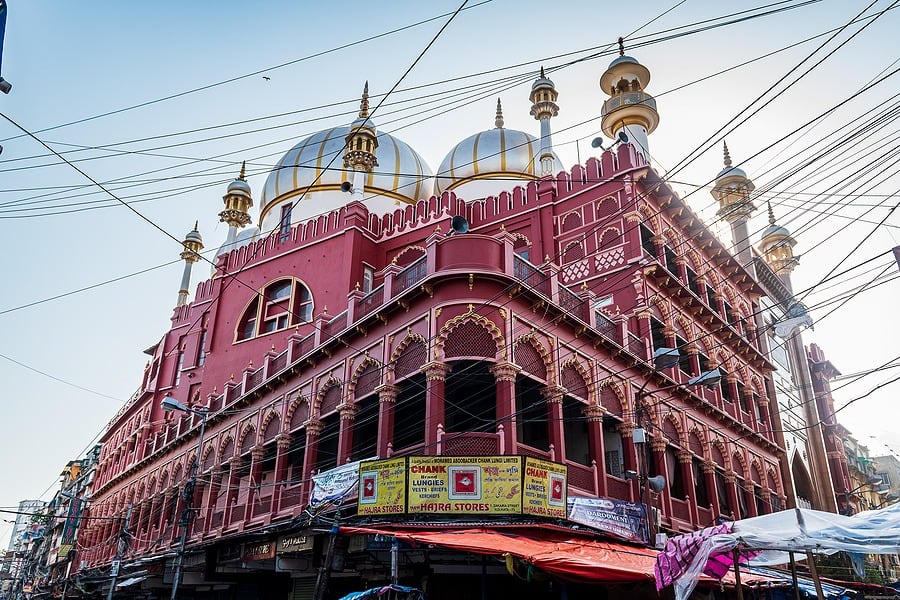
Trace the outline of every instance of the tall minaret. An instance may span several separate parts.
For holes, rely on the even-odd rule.
[[[558,97],[558,93],[553,82],[545,76],[544,69],[542,66],[540,76],[534,83],[529,98],[532,103],[530,114],[540,122],[540,173],[542,177],[553,175],[554,160],[552,149],[550,119],[558,115],[558,106],[555,102]]]
[[[627,139],[650,162],[648,136],[655,130],[659,122],[655,99],[644,91],[650,80],[650,71],[633,58],[625,55],[623,38],[619,38],[619,57],[612,61],[600,80],[601,89],[611,97],[604,102],[601,114],[601,125],[603,133],[614,140],[622,132],[626,133]]]
[[[378,142],[374,124],[369,117],[368,83],[366,81],[361,101],[358,119],[351,124],[349,132],[345,139],[346,143],[344,151],[344,167],[353,169],[352,191],[351,200],[363,201],[364,189],[365,175],[378,165],[376,154]]]
[[[193,264],[197,262],[201,259],[200,252],[204,247],[201,236],[198,230],[198,222],[196,222],[192,231],[188,232],[182,244],[184,248],[179,257],[185,262],[179,293],[177,300],[176,307],[180,307],[187,303]]]
[[[782,282],[792,294],[791,274],[795,267],[799,264],[799,260],[795,257],[793,251],[796,241],[785,227],[776,224],[774,214],[770,203],[768,203],[768,210],[769,226],[763,231],[759,249],[767,263]]]
[[[236,241],[238,228],[243,228],[252,221],[249,211],[253,204],[250,186],[245,179],[246,162],[241,165],[240,176],[229,184],[226,195],[222,197],[226,208],[219,213],[220,221],[225,222],[229,227],[225,243],[223,247],[226,251],[232,249]]]
[[[752,263],[751,243],[749,237],[748,221],[756,207],[751,200],[750,196],[755,187],[744,171],[737,167],[733,167],[727,145],[723,140],[724,156],[724,169],[718,173],[711,195],[718,201],[719,205],[717,216],[724,219],[730,224],[732,233],[733,243],[732,251],[744,267],[750,267]]]

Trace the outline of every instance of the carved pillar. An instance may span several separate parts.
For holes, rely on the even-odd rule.
[[[702,470],[706,485],[707,492],[710,502],[710,507],[712,511],[713,523],[722,512],[722,507],[720,506],[718,493],[715,474],[716,473],[715,464],[709,461],[704,461],[702,465]],[[712,523],[701,525],[708,526]]]
[[[767,397],[763,396],[758,399],[758,405],[760,413],[760,420],[761,422],[758,430],[766,439],[773,440],[774,438],[774,433],[769,412],[770,401]]]
[[[207,487],[207,493],[205,501],[200,505],[200,509],[204,515],[205,531],[209,532],[213,530],[217,527],[214,523],[218,497],[222,485],[223,471],[221,467],[213,467],[208,473],[210,483]]]
[[[647,306],[640,308],[634,313],[637,320],[638,335],[644,343],[644,348],[645,350],[642,357],[646,360],[650,358],[651,355],[647,352],[650,347],[652,347],[652,338],[650,320],[652,313]]]
[[[274,479],[274,488],[272,496],[272,502],[271,511],[273,515],[277,514],[280,510],[282,493],[287,483],[288,477],[289,455],[290,447],[293,436],[288,433],[281,433],[276,436],[276,455]]]
[[[726,484],[726,490],[732,510],[732,514],[735,519],[740,518],[740,514],[739,501],[737,495],[738,492],[736,484],[736,475],[734,471],[729,469],[725,472],[724,477]]]
[[[228,480],[228,484],[226,490],[226,502],[224,514],[224,525],[230,524],[232,517],[234,507],[238,497],[240,484],[240,468],[242,463],[242,459],[236,456],[231,459],[229,463]]]
[[[666,449],[668,444],[666,439],[659,434],[651,439],[650,444],[652,451],[655,474],[665,476],[667,483],[660,494],[660,503],[662,512],[671,518],[673,513],[672,508],[670,487],[668,480],[668,474],[669,470],[667,464]],[[647,475],[651,474],[648,471]]]
[[[425,429],[425,444],[424,455],[434,455],[437,451],[437,434],[438,426],[443,424],[445,419],[444,406],[446,377],[451,368],[449,364],[437,361],[433,361],[426,364],[422,369],[426,378],[426,416],[424,425]]]
[[[352,458],[353,440],[355,415],[359,408],[357,404],[353,403],[343,403],[337,407],[340,417],[337,464],[342,465]]]
[[[314,472],[318,459],[318,442],[322,427],[322,422],[318,420],[309,420],[304,424],[306,432],[306,452],[304,458],[303,468],[304,480],[304,500],[312,490],[312,482],[305,479],[309,474]]]
[[[683,448],[677,451],[677,456],[679,463],[678,467],[680,470],[686,493],[690,500],[688,504],[691,522],[695,527],[700,528],[699,521],[699,516],[697,510],[697,501],[695,489],[696,485],[693,474],[692,463],[693,454],[688,450]]]
[[[379,399],[379,415],[377,441],[377,453],[380,458],[386,458],[388,455],[388,447],[393,441],[396,399],[401,389],[400,387],[388,384],[380,386],[374,390],[378,393]]]
[[[589,455],[596,468],[600,471],[599,478],[599,488],[597,491],[598,496],[607,496],[607,484],[605,475],[606,471],[605,466],[605,453],[602,424],[606,409],[599,405],[588,405],[582,411],[587,421],[588,429]]]
[[[633,434],[635,427],[634,423],[619,423],[616,427],[622,439],[624,469],[639,472],[639,468],[637,456],[638,451],[633,439]],[[639,491],[640,481],[635,479],[631,483],[631,496],[628,500],[635,501],[639,496]]]
[[[555,451],[555,461],[561,463],[565,461],[565,443],[563,413],[563,397],[566,391],[563,387],[554,385],[543,387],[540,391],[546,402],[547,406],[548,432],[548,438],[552,449],[551,454]]]
[[[509,362],[494,364],[489,369],[495,378],[496,390],[496,423],[503,426],[502,434],[504,439],[502,447],[508,452],[514,452],[517,437],[516,410],[516,396],[515,383],[517,374],[521,371],[521,367]]]

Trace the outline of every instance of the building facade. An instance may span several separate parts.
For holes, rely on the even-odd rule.
[[[309,511],[315,476],[372,457],[527,457],[564,466],[568,496],[647,504],[654,532],[675,533],[782,509],[788,500],[779,465],[784,460],[764,338],[757,318],[764,293],[750,270],[719,241],[648,163],[648,137],[659,120],[646,67],[622,53],[602,76],[604,131],[614,139],[633,139],[563,172],[552,150],[550,121],[558,109],[556,88],[542,72],[529,95],[541,137],[506,129],[498,102],[493,128],[466,138],[449,152],[435,179],[413,149],[373,125],[365,91],[356,122],[302,139],[274,168],[262,190],[257,229],[250,227],[254,196],[243,175],[229,185],[220,217],[230,228],[210,276],[190,295],[190,280],[204,244],[197,227],[184,238],[184,271],[170,328],[154,346],[139,389],[104,432],[85,524],[79,532],[78,579],[99,594],[118,575],[117,591],[168,595],[173,580],[200,598],[312,596],[325,571],[330,574],[329,595],[391,580],[427,588],[431,598],[451,597],[456,586],[495,585],[496,566],[436,548],[401,548],[397,566],[375,536],[339,537],[324,523],[440,527],[471,525],[489,529],[515,524],[539,539],[550,526],[576,534],[564,520],[479,514],[481,503],[466,503],[461,512],[362,519],[347,505],[337,515]],[[679,360],[662,368],[653,358],[677,348]],[[188,407],[186,412],[165,412],[160,404],[167,398]],[[723,376],[713,387],[693,385],[712,371]],[[648,482],[661,474],[666,484],[655,489]]]

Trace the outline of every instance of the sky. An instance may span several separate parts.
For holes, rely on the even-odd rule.
[[[396,89],[372,115],[377,126],[411,144],[434,170],[455,143],[493,125],[496,99],[502,99],[506,127],[539,134],[538,124],[529,114],[529,89],[541,65],[558,88],[560,113],[552,122],[554,149],[566,167],[592,156],[604,98],[597,81],[615,54],[616,39],[653,74],[646,91],[656,96],[661,124],[650,137],[652,164],[718,232],[710,184],[723,165],[721,138],[726,138],[733,159],[756,183],[759,207],[750,224],[754,244],[767,223],[765,201],[796,239],[800,264],[793,275],[794,289],[810,310],[816,326],[805,333],[844,375],[872,372],[834,382],[839,421],[875,451],[900,450],[898,394],[900,324],[896,312],[900,275],[889,250],[900,243],[900,216],[894,213],[898,185],[896,101],[900,12],[887,1],[793,0],[772,3],[677,0],[634,2],[473,0],[447,24],[460,2],[183,2],[164,0],[148,5],[100,0],[84,3],[11,0],[1,68],[13,91],[0,99],[0,234],[6,239],[0,312],[0,379],[4,381],[0,427],[0,508],[26,498],[51,497],[65,463],[81,456],[139,384],[148,348],[166,331],[181,279],[180,241],[197,221],[208,251],[220,246],[227,231],[217,216],[227,184],[247,160],[248,179],[258,200],[268,170],[298,141],[314,131],[351,122],[367,80],[375,107],[396,84]],[[193,286],[209,271],[197,264]],[[66,157],[68,165],[37,140]]]

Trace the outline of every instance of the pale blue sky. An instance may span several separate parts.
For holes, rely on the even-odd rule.
[[[208,250],[220,246],[226,232],[217,219],[225,186],[246,158],[257,200],[267,169],[295,142],[315,130],[348,122],[367,78],[374,96],[390,89],[447,18],[281,68],[272,67],[455,10],[457,2],[158,2],[148,5],[108,1],[81,3],[11,0],[2,75],[14,84],[13,93],[0,97],[0,111],[32,132],[266,69],[267,82],[260,74],[131,111],[37,134],[59,151],[121,142],[326,106],[305,112],[182,136],[141,141],[115,148],[124,154],[95,150],[66,155],[71,159],[101,157],[76,164],[97,181],[139,179],[118,195],[143,194],[133,207],[180,240],[197,219]],[[104,199],[89,187],[85,178],[0,119],[0,233],[5,238],[4,292],[0,300],[0,354],[67,381],[124,401],[136,389],[146,357],[141,351],[156,342],[167,326],[180,280],[181,264],[172,264],[119,282],[16,311],[18,306],[177,260],[181,246],[123,207],[46,215],[93,205],[58,206]],[[527,98],[533,73],[543,63],[559,90],[560,116],[552,121],[557,154],[568,165],[591,154],[590,139],[597,135],[603,95],[596,83],[613,55],[607,54],[560,69],[565,62],[611,47],[620,34],[641,43],[664,37],[663,31],[761,5],[753,2],[665,1],[633,3],[492,1],[461,13],[399,87],[408,88],[495,69],[498,73],[396,94],[391,100],[407,100],[405,118],[395,122],[384,106],[373,121],[412,145],[435,170],[454,142],[493,125],[496,97],[502,98],[507,127],[538,133]],[[662,122],[649,141],[659,172],[666,172],[823,42],[823,37],[680,90],[675,88],[845,24],[866,4],[827,0],[805,7],[627,51],[653,72],[648,91],[657,97]],[[742,166],[761,189],[793,165],[800,148],[875,107],[898,89],[896,76],[862,94],[793,145],[764,150],[777,139],[897,65],[898,10],[882,16],[727,138],[735,163],[762,152]],[[0,428],[0,507],[45,493],[67,461],[74,460],[118,408],[121,401],[81,391],[0,358],[0,376],[5,383]],[[897,356],[896,280],[866,291],[840,308],[816,306],[867,280],[844,276],[805,299],[818,323],[806,339],[821,344],[838,368],[848,374],[878,366]],[[802,263],[795,274],[795,290],[816,283],[857,244],[862,244],[838,272],[900,244],[900,218],[893,215],[867,239],[874,225],[852,220],[853,216],[879,222],[888,211],[863,207],[887,200],[871,195],[810,226],[799,208],[814,188],[808,182],[773,200],[779,219],[796,233]],[[865,442],[874,434],[900,448],[893,384],[852,405],[839,418]],[[708,182],[722,167],[721,143],[671,177],[683,195]],[[886,163],[882,182],[874,175],[845,193],[894,194],[900,179]],[[868,377],[836,393],[846,402],[900,372],[895,369]],[[898,134],[896,121],[881,129],[860,126],[851,145]],[[694,209],[713,219],[708,190],[690,196]],[[410,100],[428,94],[452,103],[439,112]],[[849,154],[831,178],[845,177],[864,160]],[[816,61],[860,28],[858,24],[839,36]],[[452,102],[450,89],[481,83]],[[485,83],[506,76],[519,76],[515,86]],[[765,209],[757,212],[752,229],[765,227]],[[876,2],[868,15],[889,3]],[[885,257],[870,266],[885,267]]]

